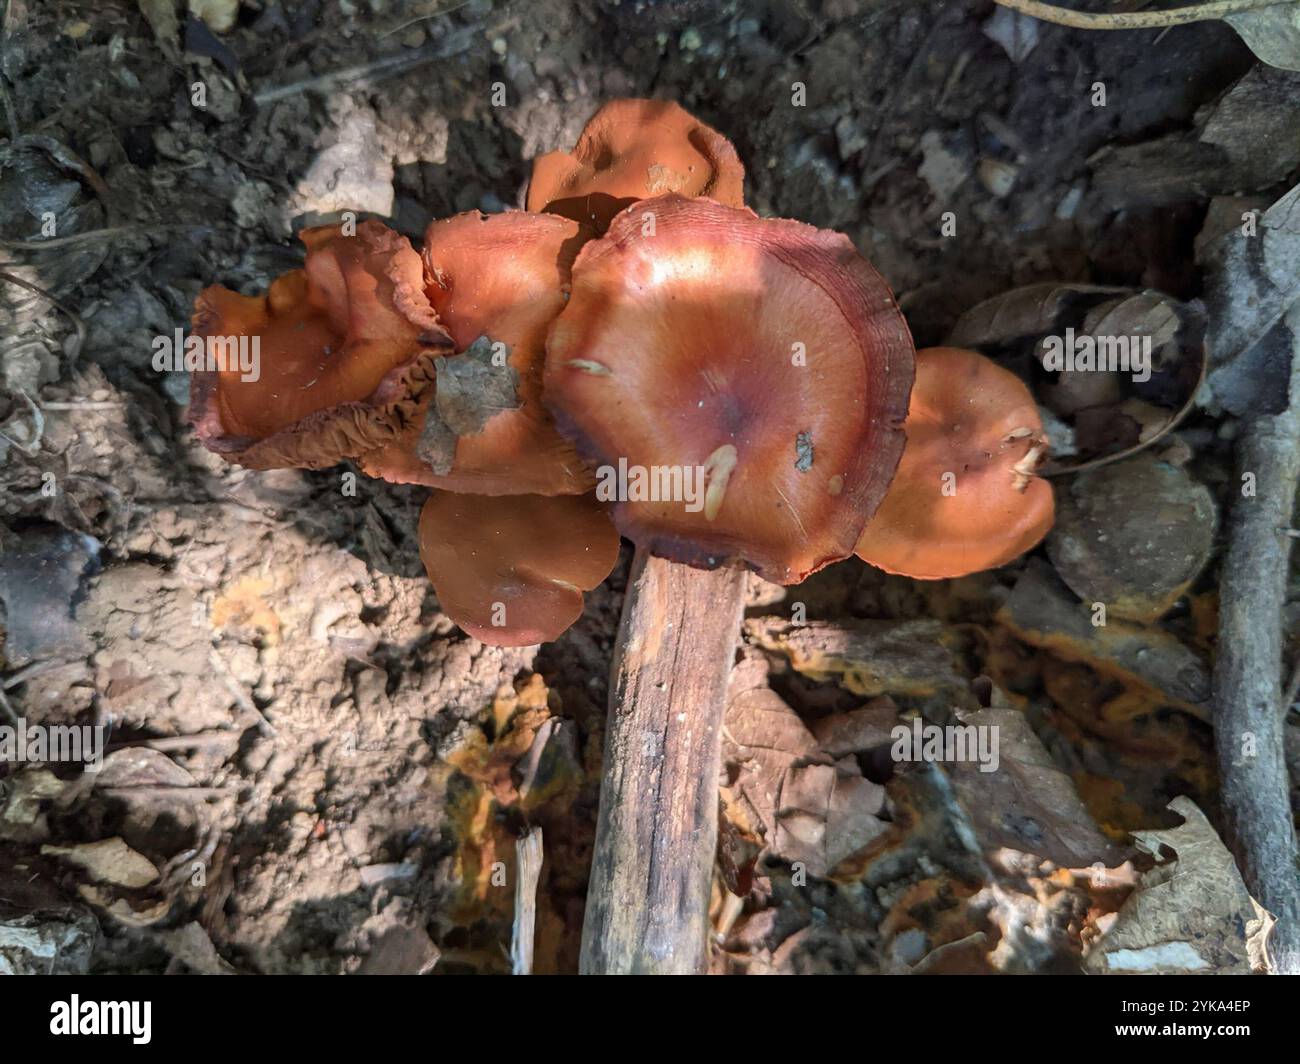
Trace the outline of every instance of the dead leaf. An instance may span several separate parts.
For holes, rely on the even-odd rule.
[[[1197,116],[1201,125],[1200,140],[1218,146],[1227,156],[1231,174],[1227,175],[1233,186],[1241,190],[1265,188],[1283,179],[1300,164],[1300,74],[1256,64],[1214,104]]]
[[[43,802],[61,797],[73,786],[72,782],[59,779],[52,771],[43,767],[28,767],[5,780],[6,797],[0,811],[0,838],[17,841],[30,841],[46,837],[49,831],[41,808]]]
[[[1107,296],[1128,294],[1132,290],[1120,287],[1046,282],[1014,289],[979,303],[962,315],[949,335],[946,344],[959,347],[975,347],[1003,344],[1054,331],[1066,316],[1095,304]]]
[[[1167,806],[1185,819],[1179,827],[1134,833],[1139,845],[1162,862],[1143,875],[1138,886],[1119,911],[1112,926],[1101,936],[1087,954],[1086,967],[1093,972],[1107,974],[1248,974],[1262,955],[1270,921],[1248,893],[1233,858],[1199,808],[1190,799],[1179,796]]]
[[[897,707],[889,696],[878,696],[857,709],[842,713],[835,713],[812,721],[810,728],[819,745],[831,756],[837,758],[850,754],[862,753],[892,742],[891,730],[897,723]]]
[[[1223,18],[1238,34],[1256,56],[1270,66],[1293,71],[1300,71],[1300,3],[1286,2],[1258,9],[1228,15]]]
[[[114,896],[111,892],[91,884],[79,884],[78,891],[82,898],[128,927],[143,928],[156,924],[168,916],[172,907],[169,899],[148,903],[138,911],[124,898]]]
[[[94,842],[78,844],[66,847],[45,844],[41,848],[41,854],[64,858],[70,863],[85,870],[96,881],[132,889],[144,887],[156,881],[159,875],[157,867],[147,858],[131,849],[119,836]]]
[[[813,622],[794,624],[782,617],[748,619],[745,623],[747,637],[765,649],[786,655],[795,670],[817,681],[832,680],[853,693],[868,697],[886,694],[924,697],[941,694],[963,701],[969,701],[967,682],[957,671],[951,654],[945,644],[950,632],[942,623],[934,620]]]
[[[863,778],[852,759],[836,763],[820,746],[792,708],[768,688],[742,691],[729,702],[724,729],[724,760],[734,773],[734,782],[723,791],[723,816],[731,824],[722,835],[735,850],[737,837],[760,836],[768,852],[787,863],[801,862],[812,876],[827,877],[839,863],[867,847],[888,826],[880,817],[885,801],[884,788]]]
[[[962,716],[959,726],[997,729],[997,769],[986,773],[978,762],[964,761],[946,766],[956,793],[986,854],[1005,848],[1042,858],[1064,867],[1081,866],[1112,859],[1111,847],[1090,816],[1069,775],[1055,763],[1020,711],[995,702],[995,706]]]
[[[161,751],[142,746],[124,748],[112,752],[106,756],[102,767],[95,779],[96,787],[190,787],[196,785],[194,777],[184,768]]]
[[[1201,405],[1218,405],[1238,416],[1249,412],[1255,416],[1277,414],[1285,408],[1292,354],[1300,326],[1284,317],[1300,300],[1300,184],[1290,189],[1254,221],[1254,236],[1250,231],[1250,218],[1204,247],[1203,260],[1207,275],[1205,300],[1209,322],[1206,339],[1211,368]]]

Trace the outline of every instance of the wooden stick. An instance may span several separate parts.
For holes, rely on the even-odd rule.
[[[717,834],[718,778],[726,691],[740,629],[745,587],[744,572],[731,568],[708,572],[649,556],[638,548],[632,565],[614,657],[599,817],[583,933],[580,967],[585,974],[688,974],[702,971],[707,963],[708,913]]]
[[[541,827],[533,827],[527,834],[516,840],[516,861],[515,912],[511,947],[512,975],[532,975],[536,918],[536,893],[543,862],[543,835]]]
[[[1215,731],[1227,841],[1236,856],[1251,894],[1278,919],[1269,948],[1274,973],[1300,975],[1300,885],[1296,870],[1297,844],[1290,804],[1283,735],[1287,710],[1282,694],[1282,626],[1291,543],[1286,531],[1292,521],[1300,472],[1300,341],[1293,344],[1289,408],[1279,415],[1254,417],[1244,423],[1235,447],[1239,472],[1255,474],[1255,494],[1237,499],[1233,507],[1221,580],[1218,641],[1213,681]],[[1300,336],[1300,310],[1288,316]]]

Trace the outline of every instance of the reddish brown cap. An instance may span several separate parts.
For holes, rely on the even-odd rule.
[[[203,444],[228,460],[259,469],[289,467],[322,468],[372,448],[392,437],[431,380],[434,356],[451,350],[451,338],[442,330],[422,288],[423,265],[407,240],[376,221],[365,221],[349,236],[338,225],[305,230],[300,236],[307,249],[305,267],[276,279],[265,296],[243,296],[217,285],[204,290],[196,301],[192,333],[219,356],[243,341],[250,353],[257,346],[256,379],[227,357],[224,368],[203,367],[192,373],[190,419]]]
[[[893,485],[861,538],[856,553],[866,562],[890,572],[927,580],[954,577],[1001,566],[1039,544],[1054,522],[1054,502],[1050,484],[1034,474],[1046,455],[1048,443],[1033,396],[1018,377],[976,352],[953,348],[930,348],[917,352],[916,374],[906,426],[907,442]]]
[[[465,631],[486,644],[498,646],[525,646],[556,639],[581,616],[584,591],[595,588],[608,576],[618,558],[619,538],[604,509],[590,496],[485,496],[435,492],[423,507],[420,522],[420,554],[443,611]]]
[[[424,251],[428,298],[459,352],[436,361],[437,390],[427,394],[396,441],[361,458],[366,473],[400,483],[419,483],[454,491],[487,494],[568,494],[589,491],[594,481],[568,441],[559,435],[541,399],[546,330],[566,304],[572,261],[590,232],[572,221],[555,215],[512,212],[488,216],[473,211],[430,225]]]
[[[586,245],[574,265],[571,301],[550,330],[544,392],[561,428],[597,466],[598,499],[617,489],[614,521],[622,533],[655,554],[709,569],[738,558],[770,580],[789,584],[852,552],[862,528],[885,494],[904,446],[902,427],[912,375],[913,347],[906,324],[883,280],[844,236],[792,221],[759,219],[753,212],[673,195],[642,201],[616,218],[605,238]]]
[[[546,211],[584,222],[603,232],[615,214],[637,200],[673,192],[688,197],[704,196],[729,206],[743,206],[744,169],[731,142],[672,101],[621,99],[606,104],[590,119],[572,153],[552,152],[535,160],[527,196],[528,211]]]

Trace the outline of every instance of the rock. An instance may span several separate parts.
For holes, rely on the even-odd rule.
[[[360,107],[345,112],[337,121],[336,142],[320,151],[298,184],[294,201],[295,211],[312,216],[326,216],[347,210],[371,213],[387,217],[392,215],[394,196],[393,186],[394,170],[392,159],[380,137],[374,112]]]
[[[85,577],[96,568],[101,545],[91,537],[50,525],[42,525],[28,529],[0,548],[0,617],[5,631],[4,658],[10,666],[20,666],[63,653],[84,654],[86,637],[73,620],[73,604]]]
[[[88,972],[94,946],[98,936],[98,926],[86,910],[67,908],[62,910],[18,916],[0,921],[0,975],[83,975]]]
[[[841,159],[848,160],[862,151],[868,146],[869,140],[865,129],[855,116],[850,114],[845,114],[839,118],[835,124],[834,131]]]
[[[957,140],[950,142],[933,129],[924,133],[919,141],[923,159],[917,173],[928,185],[939,203],[946,203],[966,179],[970,171],[969,153],[964,142]]]
[[[979,161],[976,171],[981,183],[990,193],[999,198],[1005,198],[1012,190],[1018,177],[1019,169],[1013,164],[986,156]]]
[[[1034,18],[999,6],[994,12],[982,25],[983,33],[992,40],[1001,45],[1013,62],[1019,63],[1027,57],[1037,45],[1039,22]]]
[[[1105,602],[1109,616],[1147,623],[1157,620],[1181,596],[1207,563],[1213,545],[1217,513],[1211,493],[1187,473],[1147,453],[1073,478],[1057,494],[1057,524],[1047,540],[1047,553],[1063,580],[1087,604]]]

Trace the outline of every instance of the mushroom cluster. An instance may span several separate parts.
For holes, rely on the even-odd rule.
[[[584,598],[615,566],[621,534],[653,556],[708,570],[740,563],[776,583],[791,584],[852,553],[890,572],[937,579],[1000,565],[1038,543],[1053,520],[1051,489],[1034,475],[1046,445],[1033,401],[1018,380],[977,353],[947,349],[915,352],[906,323],[885,282],[845,236],[788,220],[762,218],[743,205],[743,168],[731,142],[672,102],[619,99],[594,115],[571,153],[552,153],[535,160],[524,210],[462,214],[430,225],[421,251],[376,220],[305,230],[305,266],[275,280],[265,295],[250,297],[212,286],[198,297],[192,330],[208,342],[258,338],[261,375],[214,369],[194,374],[190,417],[200,440],[216,454],[251,468],[324,467],[349,459],[369,476],[431,488],[418,528],[421,556],[445,613],[484,643],[515,646],[553,640],[580,617]]]

